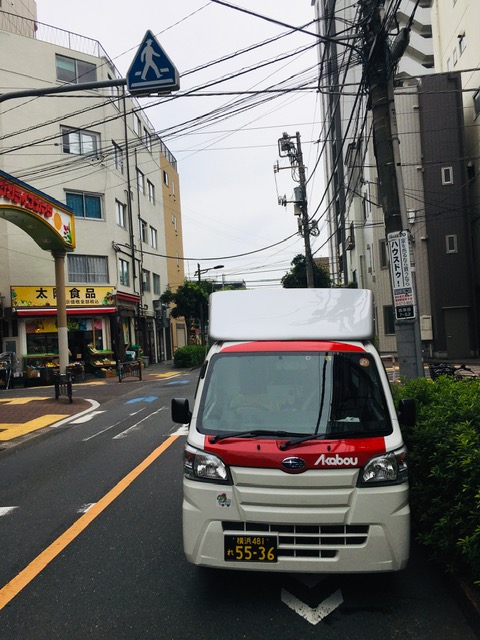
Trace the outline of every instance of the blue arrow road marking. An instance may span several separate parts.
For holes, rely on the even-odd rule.
[[[189,380],[174,380],[176,381],[167,382],[165,386],[181,385],[188,384],[189,382]]]
[[[144,401],[145,402],[150,402],[148,403],[154,402],[157,398],[157,396],[147,396],[145,397],[134,398],[125,402],[125,404],[131,404],[140,402]]]

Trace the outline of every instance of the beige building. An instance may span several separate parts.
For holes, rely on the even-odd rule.
[[[179,183],[179,176],[177,172],[175,158],[165,149],[161,156],[162,182],[165,231],[165,239],[167,251],[167,288],[175,292],[178,287],[183,284],[185,280],[182,235],[182,222]],[[171,317],[169,322],[170,340],[166,342],[167,350],[167,358],[170,359],[175,350],[188,344],[187,328],[183,318],[177,319]],[[170,343],[170,354],[168,351]]]
[[[44,96],[35,95],[35,91],[64,85],[121,80],[121,76],[106,53],[97,41],[37,23],[35,2],[10,0],[7,10],[0,10],[1,94],[12,94],[30,88],[34,95],[3,100],[0,121],[0,131],[3,141],[0,157],[0,170],[74,210],[76,249],[66,256],[66,281],[69,348],[73,357],[89,361],[91,347],[107,352],[114,359],[122,359],[131,345],[139,345],[145,356],[155,363],[168,356],[184,341],[181,321],[170,327],[168,318],[159,307],[159,298],[169,284],[183,281],[183,256],[179,184],[175,158],[163,143],[137,101],[125,93],[121,83],[107,88],[79,89],[73,93]],[[36,293],[44,289],[55,297],[53,258],[16,225],[0,216],[0,293],[3,300],[2,342],[0,350],[15,351],[18,355],[50,353],[58,348],[55,324],[50,317],[54,303],[47,311]],[[100,300],[96,288],[103,294]]]

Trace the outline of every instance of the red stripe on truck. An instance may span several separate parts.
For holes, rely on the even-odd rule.
[[[244,342],[227,346],[222,348],[222,352],[269,352],[273,351],[292,352],[304,351],[325,352],[337,351],[344,352],[364,352],[365,350],[360,346],[349,343],[325,341],[302,341],[260,341]]]
[[[205,450],[218,456],[229,466],[278,469],[292,473],[304,472],[308,470],[319,469],[361,468],[372,457],[386,453],[384,437],[308,441],[281,451],[280,445],[289,439],[261,438],[229,438],[213,444],[210,441],[213,436],[205,436]],[[305,466],[298,470],[286,470],[282,464],[285,459],[291,457],[300,458],[305,462]]]

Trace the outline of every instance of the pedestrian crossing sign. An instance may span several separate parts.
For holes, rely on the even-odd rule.
[[[127,74],[127,89],[131,95],[146,95],[164,93],[168,93],[180,89],[179,75],[175,66],[160,45],[152,32],[148,30],[145,35],[131,64]]]

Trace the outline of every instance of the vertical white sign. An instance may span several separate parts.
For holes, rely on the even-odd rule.
[[[407,230],[388,234],[388,239],[390,258],[390,265],[395,313],[396,320],[410,320],[416,318],[416,311],[414,301],[414,294],[410,250],[409,236]]]

